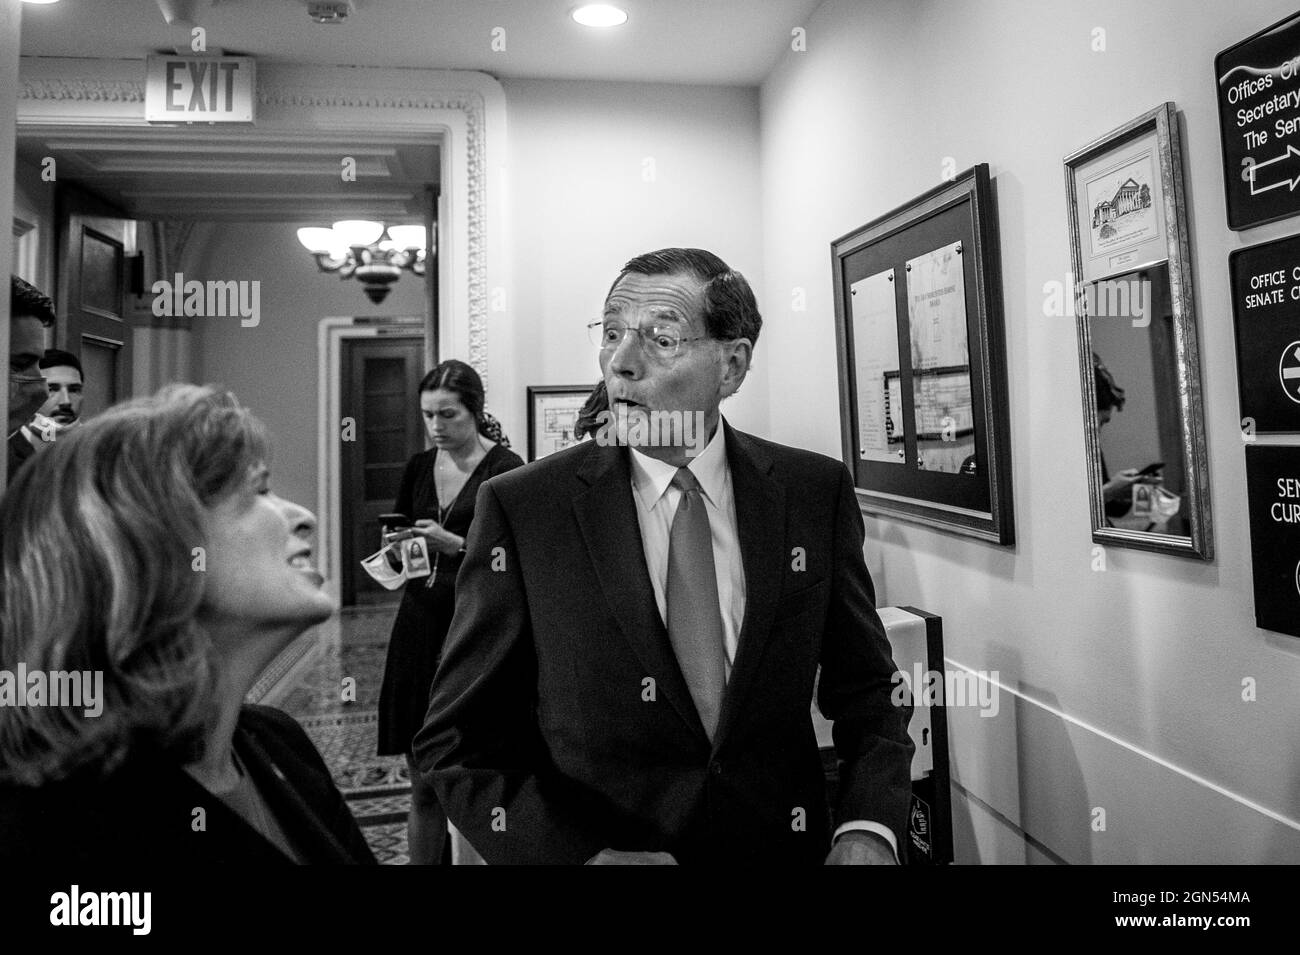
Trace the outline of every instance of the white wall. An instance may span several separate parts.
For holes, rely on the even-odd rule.
[[[787,52],[761,92],[763,257],[771,370],[771,436],[840,455],[829,241],[937,184],[947,156],[960,168],[988,161],[997,184],[1001,229],[1017,546],[1005,549],[891,521],[868,519],[868,559],[884,604],[912,604],[943,615],[948,660],[1001,674],[1000,715],[984,720],[968,709],[951,713],[959,861],[1300,861],[1299,639],[1258,630],[1253,623],[1248,526],[1226,257],[1230,249],[1296,230],[1294,221],[1255,230],[1242,239],[1226,229],[1212,62],[1218,50],[1295,11],[1292,0],[1204,6],[1173,0],[1076,4],[1030,0],[826,0],[807,25],[807,53]],[[1069,271],[1062,156],[1167,99],[1182,109],[1218,559],[1209,564],[1109,547],[1106,572],[1093,571],[1077,351],[1071,319],[1044,317],[1042,286]],[[797,287],[808,290],[807,313],[775,310]],[[1258,702],[1242,702],[1242,680],[1258,680]],[[1106,51],[1091,50],[1095,27],[1106,29]],[[1096,808],[1106,809],[1106,831],[1092,831]]]
[[[274,453],[272,481],[276,492],[315,511],[317,504],[317,386],[318,376],[317,332],[320,319],[331,316],[423,316],[423,281],[408,275],[399,280],[381,306],[372,305],[359,282],[321,273],[295,237],[298,224],[263,223],[199,225],[182,260],[186,280],[260,280],[260,324],[244,328],[238,318],[192,318],[196,379],[226,385],[266,423],[272,434]],[[418,414],[417,397],[412,396],[412,414]]]
[[[521,449],[526,446],[524,394],[528,384],[593,384],[600,376],[595,349],[587,340],[584,324],[598,318],[605,294],[624,262],[637,254],[668,246],[706,247],[748,276],[757,293],[762,287],[760,227],[758,100],[756,89],[640,84],[505,80],[508,124],[507,215],[512,284],[505,313],[490,312],[489,402]],[[772,352],[763,335],[758,344],[755,367],[740,393],[724,405],[724,413],[735,426],[763,434],[768,429],[766,370]]]
[[[514,80],[506,84],[509,134],[504,176],[511,278],[502,310],[489,309],[488,405],[524,454],[527,384],[591,384],[600,376],[594,353],[583,324],[597,316],[609,283],[630,256],[669,244],[711,248],[762,288],[759,216],[758,98],[756,89]],[[372,306],[357,284],[320,274],[295,239],[296,224],[208,224],[197,229],[182,259],[186,279],[261,279],[262,321],[257,328],[243,328],[236,319],[193,319],[195,378],[226,384],[270,426],[275,443],[274,479],[280,492],[314,508],[316,499],[316,336],[318,319],[333,315],[422,315],[418,282],[402,278],[381,307]],[[766,343],[760,340],[756,370],[724,411],[737,426],[762,433],[767,430]],[[653,159],[653,180],[644,180],[645,159]]]

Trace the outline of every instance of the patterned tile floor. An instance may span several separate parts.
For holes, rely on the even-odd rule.
[[[323,755],[379,862],[398,866],[407,863],[406,819],[410,804],[410,784],[404,758],[376,756],[377,708],[389,633],[396,609],[395,605],[346,609],[313,636],[318,645],[304,658],[309,659],[290,680],[262,702],[279,707],[299,721]]]

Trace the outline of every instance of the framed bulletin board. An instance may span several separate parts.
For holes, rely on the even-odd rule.
[[[862,510],[1006,545],[1014,544],[1008,410],[996,209],[988,166],[983,163],[832,243],[843,457],[853,475]]]

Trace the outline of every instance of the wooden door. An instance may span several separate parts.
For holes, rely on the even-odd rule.
[[[359,565],[359,561],[380,547],[380,514],[392,510],[407,460],[425,447],[417,389],[423,373],[424,347],[422,335],[344,340],[341,355],[341,414],[355,420],[355,440],[342,442],[341,467],[341,601],[343,605],[375,603],[395,599],[401,591],[387,591],[374,582]]]
[[[83,419],[93,416],[115,402],[132,396],[131,329],[126,312],[126,258],[135,252],[135,223],[99,198],[74,187],[64,187],[59,190],[58,213],[60,232],[57,309],[60,317],[56,332],[56,346],[78,355],[83,367],[84,386]]]

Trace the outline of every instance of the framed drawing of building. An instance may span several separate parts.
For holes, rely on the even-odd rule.
[[[1207,560],[1213,559],[1212,517],[1193,272],[1179,117],[1174,102],[1165,102],[1064,156],[1067,222],[1075,287],[1073,293],[1093,542]],[[1275,388],[1289,345],[1257,364]],[[1238,259],[1229,259],[1234,278]]]

